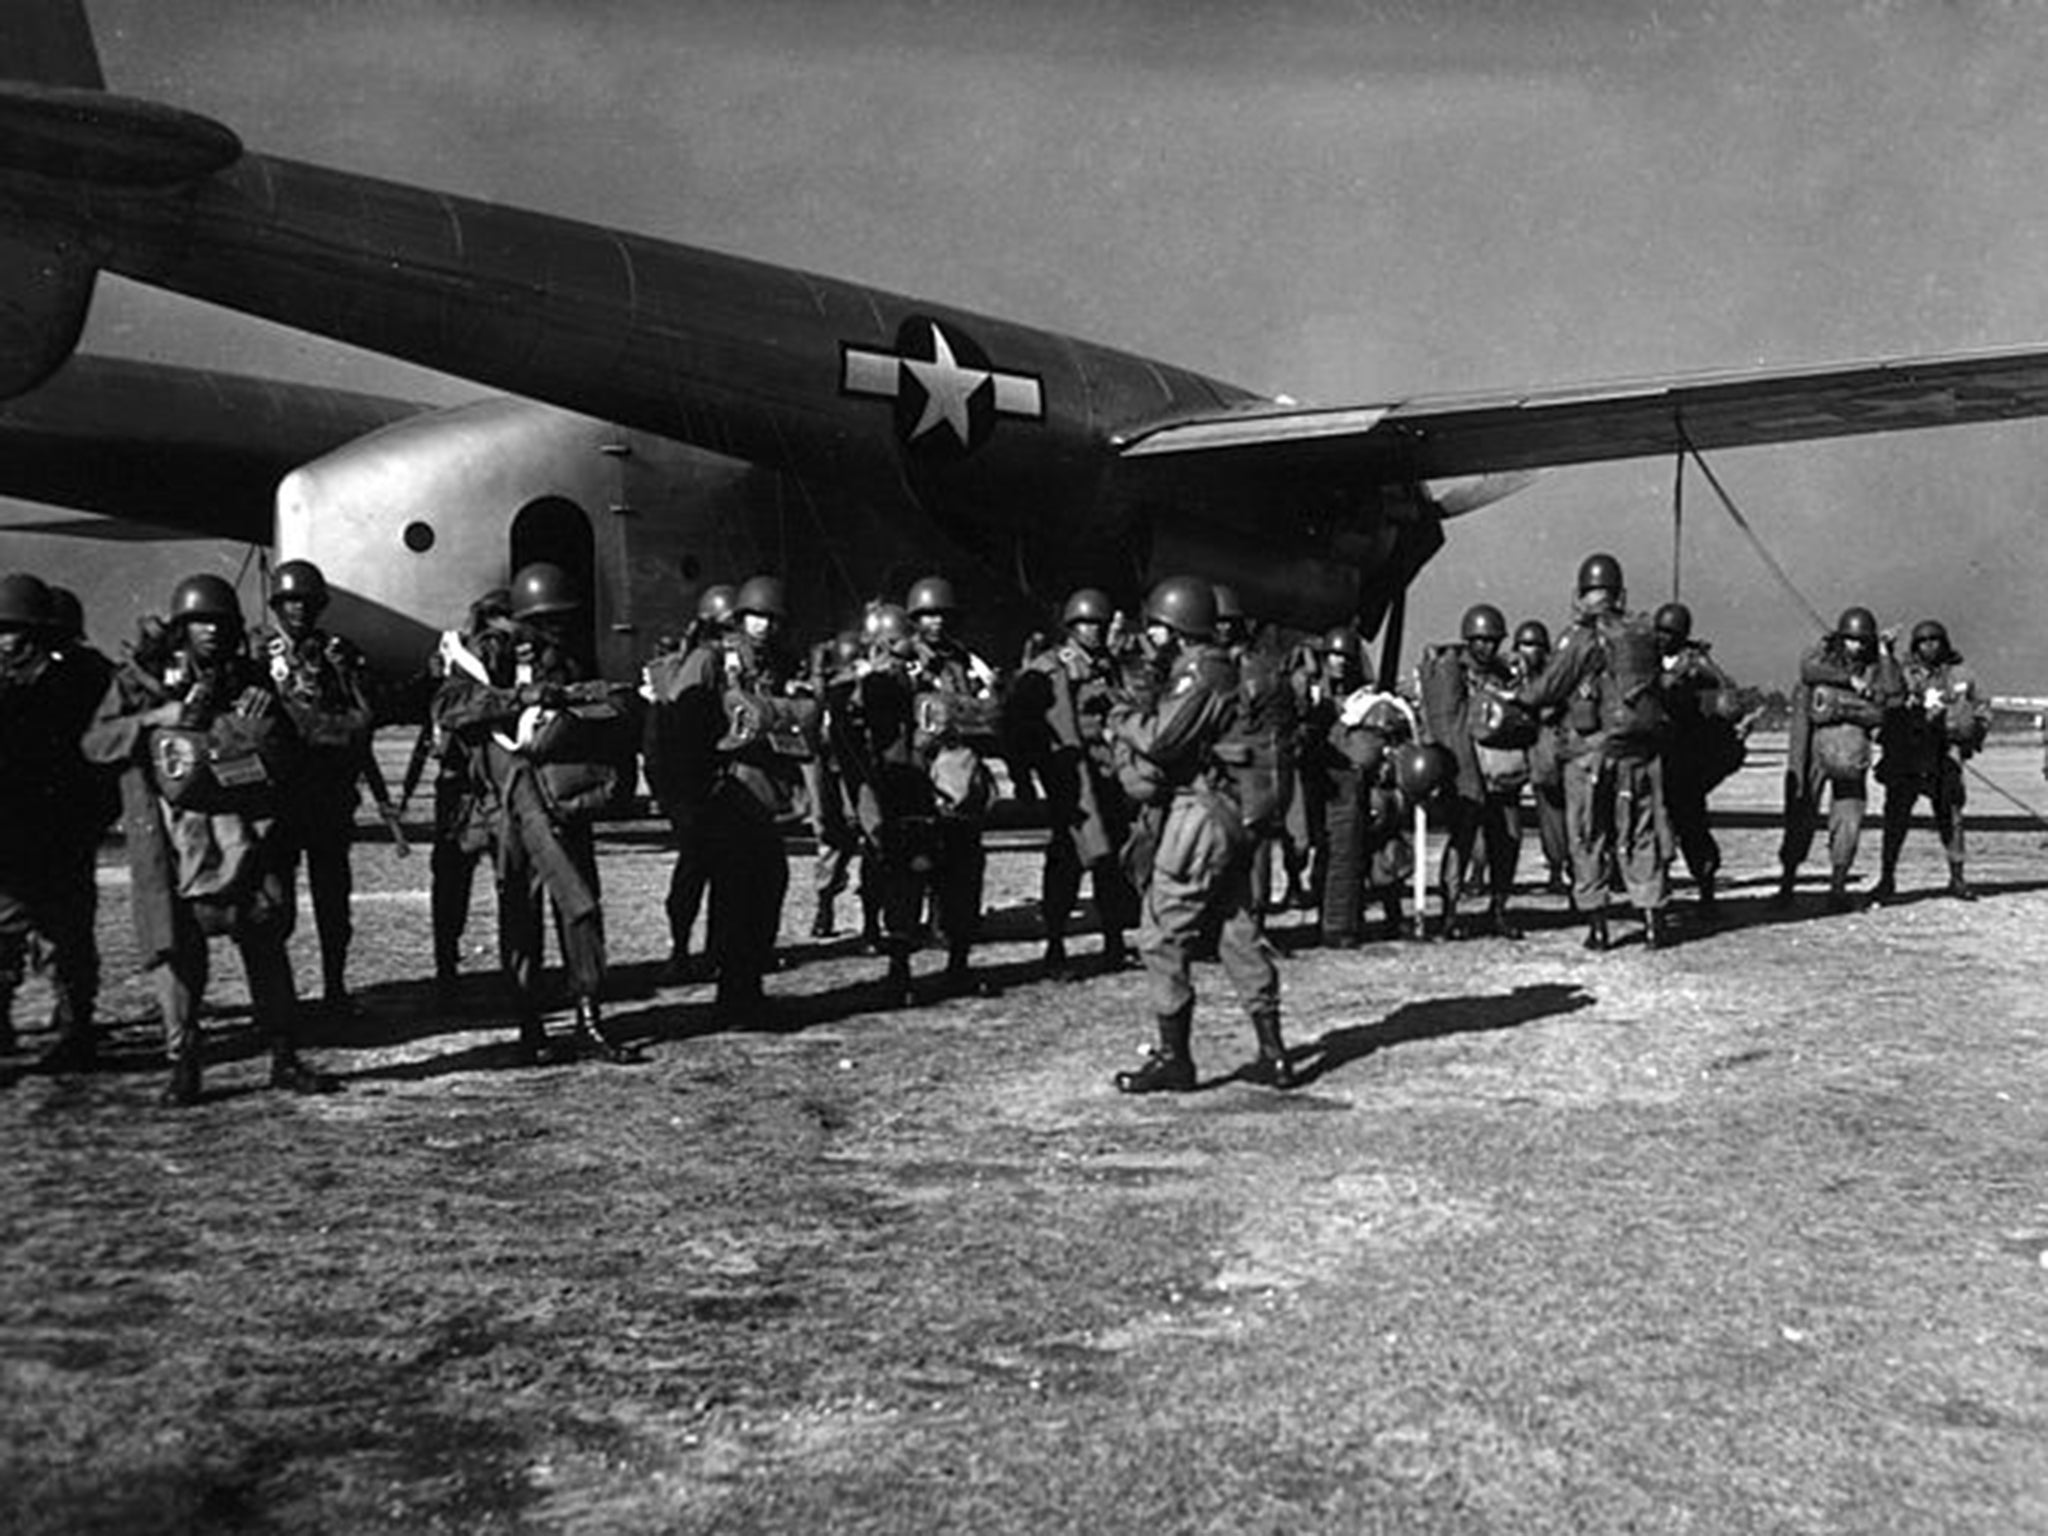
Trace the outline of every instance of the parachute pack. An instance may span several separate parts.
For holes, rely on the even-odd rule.
[[[1599,726],[1610,737],[1624,742],[1647,743],[1663,733],[1668,720],[1660,688],[1662,665],[1654,627],[1641,615],[1601,620],[1597,632],[1604,657],[1598,694]]]

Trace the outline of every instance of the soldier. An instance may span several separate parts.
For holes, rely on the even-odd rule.
[[[1607,916],[1609,866],[1618,864],[1630,902],[1641,911],[1645,945],[1654,949],[1668,942],[1663,910],[1667,897],[1667,834],[1659,755],[1664,725],[1655,639],[1648,624],[1627,614],[1621,565],[1611,555],[1595,554],[1583,561],[1578,572],[1574,625],[1544,670],[1517,692],[1518,701],[1538,711],[1565,706],[1561,748],[1577,910],[1589,920],[1585,948],[1602,952],[1612,945]]]
[[[707,807],[719,773],[714,745],[723,731],[723,655],[737,593],[730,585],[714,584],[701,593],[694,618],[679,647],[652,658],[646,666],[642,695],[649,701],[643,746],[646,778],[656,804],[668,822],[676,854],[665,903],[671,948],[660,977],[668,985],[690,980],[700,974],[690,959],[690,942],[709,882]]]
[[[332,1092],[337,1083],[303,1063],[295,1045],[297,1003],[286,945],[294,919],[289,860],[275,815],[278,803],[292,792],[293,728],[265,668],[247,654],[241,612],[232,587],[219,576],[197,574],[173,589],[167,628],[152,633],[116,671],[81,745],[88,760],[122,767],[121,790],[138,952],[154,976],[170,1066],[165,1105],[193,1105],[202,1091],[198,1014],[207,980],[209,936],[232,937],[244,963],[256,1024],[271,1040],[271,1085],[299,1093]]]
[[[1677,846],[1695,883],[1701,915],[1710,918],[1718,912],[1716,886],[1722,853],[1711,829],[1707,801],[1710,791],[1741,766],[1744,742],[1727,710],[1737,691],[1732,677],[1712,658],[1710,644],[1693,636],[1693,615],[1685,603],[1670,602],[1658,609],[1652,622],[1663,658],[1662,688],[1669,725],[1663,757],[1665,805]]]
[[[1895,895],[1897,866],[1916,800],[1926,795],[1949,867],[1948,893],[1963,902],[1976,899],[1965,875],[1965,840],[1962,812],[1965,801],[1964,764],[1982,745],[1989,727],[1989,709],[1940,620],[1918,622],[1911,633],[1909,658],[1900,665],[1901,697],[1888,713],[1880,737],[1883,753],[1875,773],[1887,789],[1883,814],[1881,875],[1871,894],[1883,901]]]
[[[1781,881],[1769,905],[1785,909],[1794,898],[1797,869],[1811,847],[1823,788],[1829,795],[1830,910],[1848,909],[1847,881],[1856,855],[1867,796],[1872,734],[1902,695],[1897,666],[1881,647],[1877,622],[1869,609],[1854,605],[1842,612],[1834,630],[1801,659],[1798,683],[1793,692],[1785,777],[1785,829],[1780,851]]]
[[[293,787],[280,809],[281,832],[292,875],[304,858],[321,954],[324,1005],[337,1014],[358,1012],[346,984],[347,955],[352,936],[350,847],[358,798],[357,782],[377,773],[370,754],[373,720],[364,661],[352,643],[318,627],[331,598],[324,575],[312,561],[290,560],[275,569],[269,603],[277,628],[259,635],[257,651],[296,730],[301,746]]]
[[[113,664],[85,639],[83,609],[76,595],[64,587],[49,587],[51,682],[60,699],[60,771],[52,829],[59,839],[52,875],[59,918],[45,925],[44,938],[55,949],[51,969],[57,981],[52,1027],[58,1038],[38,1063],[44,1071],[85,1070],[95,1062],[98,1052],[93,1020],[100,974],[100,958],[96,939],[97,905],[96,865],[101,838],[120,812],[119,772],[85,760],[79,744],[112,680]],[[73,953],[63,952],[67,934]]]
[[[433,791],[434,837],[430,859],[430,911],[436,990],[442,1004],[452,1003],[460,966],[461,937],[467,925],[477,863],[491,851],[494,803],[485,766],[476,760],[475,744],[436,725],[430,710],[420,738],[435,747],[436,769]],[[458,650],[481,655],[497,643],[510,643],[510,589],[494,586],[472,602],[463,629],[444,631],[428,669],[439,685],[446,682],[456,668],[451,659]]]
[[[816,851],[813,868],[815,909],[810,931],[812,939],[830,939],[837,936],[836,901],[853,882],[853,864],[860,856],[861,834],[846,765],[834,750],[835,727],[831,717],[831,701],[864,657],[867,643],[860,629],[844,630],[813,649],[808,686],[822,706],[820,749],[808,767],[806,793]],[[862,863],[857,894],[863,911],[863,938],[869,945],[879,945],[879,915],[868,868]]]
[[[1034,773],[1041,785],[1050,827],[1041,883],[1041,909],[1046,930],[1045,965],[1056,973],[1067,974],[1066,932],[1084,870],[1089,873],[1102,930],[1105,968],[1119,969],[1126,961],[1124,930],[1136,921],[1136,899],[1118,859],[1129,832],[1130,814],[1111,760],[1107,736],[1107,715],[1119,696],[1120,673],[1108,649],[1108,630],[1115,611],[1110,597],[1097,588],[1080,588],[1068,597],[1060,617],[1066,638],[1059,646],[1039,652],[1016,675],[1005,703],[1004,730],[1012,772]]]
[[[1529,749],[1531,798],[1535,811],[1539,844],[1546,868],[1545,890],[1551,894],[1570,894],[1570,848],[1566,828],[1564,786],[1560,748],[1563,708],[1555,708],[1540,713],[1537,740]],[[1515,631],[1512,671],[1518,689],[1542,673],[1551,657],[1551,639],[1547,626],[1538,619],[1525,620]]]
[[[1368,813],[1364,783],[1377,764],[1363,761],[1382,745],[1376,735],[1369,741],[1351,734],[1340,719],[1348,700],[1365,687],[1363,643],[1355,628],[1347,625],[1330,630],[1315,649],[1305,646],[1295,673],[1297,728],[1297,781],[1303,813],[1296,819],[1307,864],[1302,896],[1319,911],[1321,939],[1328,944],[1347,948],[1358,943],[1365,873]]]
[[[1296,744],[1299,727],[1296,694],[1285,658],[1263,642],[1260,624],[1244,609],[1234,588],[1217,583],[1218,615],[1217,638],[1238,668],[1245,707],[1243,736],[1237,748],[1249,754],[1238,773],[1253,802],[1240,807],[1257,842],[1253,865],[1254,910],[1262,925],[1273,903],[1271,891],[1275,850],[1285,847],[1288,820],[1298,791]]]
[[[914,627],[911,677],[918,691],[916,748],[935,789],[939,848],[934,894],[948,955],[942,987],[952,993],[973,990],[969,956],[979,928],[985,868],[983,834],[996,786],[983,758],[996,726],[995,671],[960,640],[955,632],[959,604],[949,580],[935,575],[917,580],[909,590],[905,606]]]
[[[1470,607],[1461,619],[1460,642],[1426,652],[1421,670],[1423,713],[1431,738],[1449,751],[1456,766],[1444,803],[1447,831],[1439,869],[1443,938],[1456,939],[1466,936],[1458,914],[1463,890],[1482,839],[1488,876],[1490,928],[1499,938],[1520,939],[1521,930],[1508,912],[1520,840],[1519,795],[1527,772],[1526,757],[1514,750],[1482,743],[1482,707],[1488,696],[1511,692],[1515,681],[1499,650],[1507,635],[1506,620],[1497,606],[1482,603]],[[1417,913],[1418,933],[1426,935],[1426,914]]]
[[[737,625],[720,654],[726,731],[715,745],[719,766],[708,803],[706,852],[711,872],[710,951],[717,978],[716,1011],[729,1025],[758,1022],[764,1006],[763,979],[774,966],[780,916],[789,878],[782,826],[803,814],[804,775],[815,754],[818,711],[814,700],[793,698],[798,667],[783,638],[788,615],[785,588],[778,578],[759,574],[741,585],[734,604]]]
[[[605,1023],[602,1010],[606,955],[598,876],[589,822],[616,792],[617,776],[609,734],[622,720],[610,686],[590,679],[569,644],[568,625],[582,604],[573,579],[560,566],[538,561],[519,569],[512,582],[510,624],[451,652],[449,677],[434,701],[435,720],[469,752],[491,806],[501,965],[516,1002],[521,1058],[534,1066],[566,1059],[566,1051],[549,1040],[541,1015],[541,977],[545,948],[544,915],[551,908],[573,1001],[576,1031],[612,1063],[630,1063],[639,1058]]]
[[[1279,985],[1273,954],[1252,911],[1251,870],[1253,843],[1240,812],[1242,791],[1231,761],[1242,741],[1244,704],[1235,667],[1213,640],[1217,600],[1208,582],[1176,576],[1156,585],[1146,604],[1146,622],[1154,644],[1173,659],[1165,693],[1151,710],[1124,706],[1111,717],[1111,728],[1158,769],[1172,793],[1150,883],[1144,895],[1140,946],[1148,971],[1159,1042],[1141,1068],[1116,1074],[1115,1087],[1125,1093],[1192,1090],[1196,1081],[1189,1040],[1195,997],[1189,973],[1189,953],[1205,929],[1215,924],[1219,954],[1251,1018],[1258,1043],[1257,1077],[1277,1087],[1292,1087],[1297,1080],[1281,1035]]]

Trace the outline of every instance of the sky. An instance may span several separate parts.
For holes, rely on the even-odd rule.
[[[1013,0],[88,0],[110,86],[220,117],[253,147],[839,275],[1083,336],[1309,402],[1384,402],[1426,394],[2048,342],[2048,8],[1997,0],[1692,3],[1296,0],[1253,6],[1209,0],[1028,4]],[[1889,625],[1937,615],[1996,692],[2048,694],[2048,561],[2038,510],[2047,420],[1718,454],[1713,468],[1793,581],[1824,614],[1861,601]],[[1460,521],[1413,593],[1411,639],[1447,638],[1474,600],[1557,622],[1580,557],[1601,548],[1622,558],[1638,605],[1673,593],[1672,463],[1553,470],[1531,490]],[[96,350],[453,402],[475,387],[109,278],[86,335]],[[1782,685],[1814,628],[1691,476],[1678,587],[1722,661],[1745,680]],[[0,567],[50,559],[45,539],[0,531]]]

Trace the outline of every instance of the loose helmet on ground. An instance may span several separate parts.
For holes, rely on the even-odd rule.
[[[1217,603],[1214,585],[1191,576],[1173,576],[1156,583],[1146,601],[1145,616],[1147,624],[1161,624],[1184,636],[1207,639],[1213,637],[1217,619]]]
[[[0,624],[40,630],[51,625],[51,591],[41,579],[29,573],[13,573],[0,578]]]
[[[1519,625],[1514,633],[1513,642],[1516,648],[1538,646],[1547,651],[1551,648],[1551,638],[1547,627],[1541,620],[1529,619]]]
[[[1673,601],[1662,605],[1656,612],[1653,619],[1653,628],[1660,633],[1681,641],[1689,640],[1692,634],[1693,618],[1691,611],[1685,603]]]
[[[1622,591],[1624,587],[1622,568],[1618,560],[1610,554],[1597,553],[1584,558],[1578,571],[1576,589],[1581,595],[1594,590]]]
[[[1098,588],[1081,588],[1072,593],[1067,599],[1062,611],[1061,620],[1063,627],[1082,622],[1110,623],[1113,617],[1114,606],[1109,596]]]
[[[957,611],[958,603],[953,584],[943,576],[931,575],[918,580],[909,588],[904,607],[913,618],[928,612],[950,613]]]
[[[1461,638],[1467,642],[1477,639],[1491,639],[1497,642],[1507,639],[1506,621],[1500,609],[1491,604],[1482,603],[1470,607],[1463,616],[1460,628]]]
[[[1874,615],[1867,607],[1853,606],[1842,611],[1835,628],[1835,634],[1841,638],[1852,638],[1875,642],[1878,638],[1878,626]]]
[[[304,599],[316,612],[325,609],[330,599],[330,594],[324,574],[316,564],[305,560],[290,560],[279,565],[273,574],[269,603],[274,610],[284,600],[295,598]]]
[[[581,605],[581,594],[572,576],[560,566],[547,562],[534,562],[523,567],[516,573],[511,584],[511,612],[513,618],[524,621],[539,617],[576,611]]]
[[[733,600],[733,611],[736,615],[759,614],[782,620],[789,618],[785,584],[778,578],[766,575],[758,575],[750,578],[740,586]]]
[[[189,576],[177,584],[170,598],[169,619],[175,624],[198,620],[241,624],[242,616],[234,588],[227,580],[217,575],[208,573]]]

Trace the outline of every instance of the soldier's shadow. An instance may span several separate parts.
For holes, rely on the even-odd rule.
[[[1578,985],[1547,983],[1516,988],[1507,994],[1441,998],[1405,1004],[1377,1022],[1341,1027],[1289,1052],[1301,1083],[1312,1083],[1360,1059],[1396,1045],[1450,1035],[1512,1029],[1542,1019],[1566,1015],[1592,1006],[1597,999]]]

